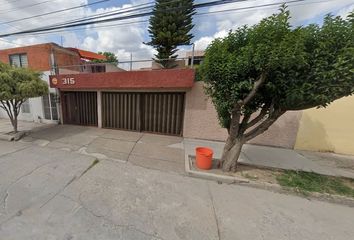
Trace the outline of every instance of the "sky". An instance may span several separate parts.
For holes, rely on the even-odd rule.
[[[75,47],[91,51],[109,51],[115,53],[120,61],[129,61],[131,54],[134,60],[150,59],[156,51],[143,43],[149,41],[147,17],[116,22],[94,25],[94,29],[90,26],[82,27],[76,31],[68,29],[64,31],[45,35],[9,37],[0,39],[0,49],[47,42],[54,42],[65,47]],[[152,2],[154,0],[108,0],[93,5],[59,13],[38,17],[33,16],[76,6],[95,3],[103,0],[0,0],[0,32],[5,33],[41,27],[95,14],[132,7],[141,4]],[[231,30],[246,24],[251,25],[255,24],[263,18],[275,13],[283,0],[247,0],[223,5],[199,9],[193,19],[195,26],[192,32],[194,36],[193,41],[197,50],[204,50],[212,40],[219,37],[223,37]],[[321,24],[324,15],[330,13],[344,17],[354,9],[354,0],[306,0],[302,2],[288,3],[291,14],[291,24],[295,26],[313,23]],[[180,57],[184,57],[185,51],[190,51],[192,46],[181,46],[179,53]],[[270,3],[279,3],[279,5],[268,7],[257,7],[250,9],[241,9],[246,7],[263,5]],[[195,0],[195,3],[209,2],[213,0]],[[116,26],[102,27],[103,25],[121,24]],[[216,11],[231,10],[224,12]],[[29,18],[20,21],[23,18]]]

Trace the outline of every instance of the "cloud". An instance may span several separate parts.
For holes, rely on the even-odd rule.
[[[207,21],[215,23],[216,34],[201,37],[195,41],[196,49],[201,50],[205,49],[215,38],[224,37],[230,29],[235,29],[243,25],[253,25],[257,23],[262,19],[278,11],[279,6],[273,6],[275,7],[257,8],[249,10],[245,10],[225,12],[221,12],[209,15],[202,15],[199,17],[207,17]],[[289,9],[291,13],[291,23],[294,25],[299,25],[306,21],[313,20],[326,14],[331,12],[341,16],[345,16],[354,9],[354,4],[351,4],[353,0],[329,0],[325,1],[321,1],[306,3],[289,4]],[[275,3],[271,0],[261,0],[257,1],[241,2],[208,8],[209,12],[222,11],[239,8],[263,5],[264,4]]]
[[[26,30],[43,26],[45,26],[78,18],[85,16],[89,12],[89,8],[80,8],[68,11],[37,17],[34,16],[76,6],[87,4],[89,0],[78,0],[73,4],[73,0],[57,0],[44,3],[45,4],[35,5],[44,1],[27,0],[29,1],[17,1],[7,2],[6,6],[2,5],[0,12],[0,30],[2,33],[15,32],[21,30]],[[53,41],[53,39],[60,40],[60,35],[64,36],[64,43],[70,44],[74,43],[78,44],[77,36],[72,31],[67,31],[59,34],[55,37],[47,35],[36,35],[35,37],[30,35],[22,36],[15,36],[7,39],[10,41],[21,44],[26,45]],[[10,46],[15,47],[18,45],[12,44],[8,45],[1,41],[0,48],[7,48]],[[28,18],[29,16],[34,18],[32,18],[5,24],[3,23],[24,18]],[[28,7],[32,4],[32,7]]]
[[[141,23],[139,24],[130,24],[111,27],[101,28],[102,24],[89,27],[85,27],[80,31],[73,31],[69,29],[60,33],[53,35],[30,36],[7,38],[5,39],[24,45],[52,41],[60,42],[60,36],[63,36],[64,46],[81,48],[92,51],[109,51],[115,53],[118,57],[120,61],[126,61],[130,59],[130,54],[132,54],[134,59],[150,59],[154,54],[156,50],[142,43],[148,39],[147,32],[148,23]],[[193,31],[194,35],[199,37],[195,40],[195,46],[196,50],[200,50],[204,49],[216,38],[225,36],[230,29],[234,29],[245,24],[252,25],[257,23],[263,18],[268,16],[276,12],[279,6],[257,8],[249,10],[229,11],[224,10],[248,7],[277,2],[283,2],[280,0],[254,0],[222,5],[212,7],[208,9],[198,10],[200,12],[209,12],[210,14],[195,16],[194,22],[197,24]],[[19,29],[28,29],[70,20],[96,14],[115,10],[119,10],[137,5],[151,2],[151,0],[126,0],[124,5],[121,1],[113,1],[108,4],[94,6],[82,8],[18,22],[10,23],[12,26],[5,24],[0,24],[0,31],[4,32],[15,31]],[[352,0],[310,0],[289,5],[292,17],[292,24],[295,25],[316,21],[328,12],[332,12],[344,17],[354,6]],[[38,0],[27,0],[25,1],[14,1],[3,4],[0,13],[0,22],[4,22],[80,5],[86,4],[93,1],[83,0],[57,0],[43,4],[31,7],[23,8],[24,6],[41,2]],[[5,48],[17,46],[0,40],[0,48]],[[189,47],[181,47],[178,53],[181,57],[185,51],[190,51]],[[141,19],[133,19],[124,21],[127,23]],[[210,13],[215,11],[226,11],[212,14]],[[17,11],[8,11],[10,8]],[[120,25],[125,22],[119,22]],[[151,63],[145,63],[146,66]],[[112,25],[113,23],[105,24]]]
[[[354,4],[352,4],[348,6],[339,10],[336,15],[343,17],[341,18],[346,18],[350,12],[352,12],[354,9]]]
[[[28,38],[23,38],[12,41],[8,41],[4,39],[0,39],[0,49],[13,48],[27,45],[31,45],[36,44],[42,42],[37,40],[39,39],[32,37],[26,37]]]
[[[85,38],[82,43],[81,47],[93,51],[107,51],[112,52],[117,55],[120,61],[129,61],[132,53],[133,60],[142,60],[151,59],[154,53],[153,48],[144,44],[143,44],[145,37],[147,24],[130,24],[131,20],[129,21],[125,21],[127,25],[120,25],[108,28],[100,28],[92,29],[88,28],[86,32],[90,35]],[[132,5],[126,4],[119,8],[120,7],[107,8],[103,9],[101,8],[96,10],[93,14],[99,13],[103,13],[111,11],[120,10],[133,6]],[[147,67],[151,65],[151,63],[146,63],[141,66]],[[122,24],[122,22],[118,23]]]
[[[209,44],[215,39],[218,38],[222,38],[226,36],[227,35],[227,31],[223,30],[216,33],[212,36],[203,37],[195,41],[195,49],[198,50],[202,50],[206,49]]]

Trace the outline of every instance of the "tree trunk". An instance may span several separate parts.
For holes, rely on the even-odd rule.
[[[13,119],[14,120],[11,120],[15,134],[16,133],[18,132],[18,122],[16,114]]]
[[[242,147],[245,142],[245,141],[239,138],[237,138],[233,140],[229,137],[224,148],[224,150],[221,162],[221,166],[223,171],[230,171],[235,172],[237,169],[238,160],[241,153],[241,151]]]

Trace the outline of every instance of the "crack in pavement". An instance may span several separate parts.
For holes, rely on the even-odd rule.
[[[27,145],[29,146],[24,146],[24,147],[11,152],[10,152],[0,155],[0,163],[6,160],[3,159],[2,158],[11,154],[13,154],[21,151],[31,147],[33,145],[29,144]]]
[[[143,132],[142,134],[139,138],[138,140],[137,138],[137,140],[134,144],[132,148],[127,157],[127,162],[129,162],[129,159],[133,151],[137,144],[138,144],[145,134]]]
[[[103,220],[107,222],[117,228],[121,228],[135,231],[140,233],[148,237],[152,237],[157,239],[160,240],[167,240],[157,235],[159,234],[152,234],[144,231],[131,224],[118,224],[116,223],[112,220],[106,217],[108,216],[104,215],[99,215],[84,205],[84,204],[81,199],[82,192],[81,194],[80,192],[78,199],[80,200],[78,201],[77,201],[68,196],[60,194],[60,196],[61,196],[77,204],[85,211],[96,218],[102,219]]]
[[[210,197],[213,210],[213,212],[216,224],[217,230],[218,239],[221,240],[221,235],[220,231],[219,224],[217,216],[216,211],[214,204],[214,200],[211,192],[209,183],[206,183],[208,188],[208,192]]]
[[[38,208],[40,208],[44,207],[46,205],[57,196],[63,192],[66,188],[76,180],[80,179],[83,175],[87,173],[90,169],[98,163],[96,158],[79,176],[80,177],[75,176],[68,181],[61,190],[60,190],[56,193],[43,204]],[[4,204],[3,207],[6,211],[6,202],[9,195],[8,191],[12,186],[20,181],[24,178],[32,174],[39,169],[44,166],[55,162],[60,160],[54,160],[56,161],[51,161],[47,163],[41,165],[37,167],[28,173],[24,175],[19,178],[14,182],[9,185],[6,191],[6,195],[4,199],[5,206]],[[17,216],[21,216],[23,211],[26,209],[30,208],[32,206],[28,206],[23,209],[21,209],[2,222],[1,221],[0,226],[10,221]]]
[[[7,206],[7,201],[9,194],[9,192],[10,188],[21,181],[24,178],[29,176],[35,172],[36,171],[45,166],[53,163],[60,160],[54,160],[40,165],[33,169],[27,173],[18,178],[7,187],[5,191],[5,197],[3,199],[3,209],[7,212],[6,210]]]
[[[46,201],[39,207],[40,209],[46,205],[52,200],[59,194],[65,190],[72,182],[74,182],[75,179],[77,179],[77,176],[73,176],[64,186],[64,187],[57,192],[51,197]]]
[[[76,175],[71,178],[63,187],[50,198],[39,207],[40,209],[45,206],[56,197],[56,196],[64,191],[70,185],[76,180],[78,180],[84,175],[97,164],[100,162],[96,159],[95,160],[77,177]]]

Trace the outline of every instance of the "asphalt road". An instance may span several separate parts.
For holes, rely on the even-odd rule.
[[[301,240],[352,239],[354,235],[354,208],[323,202],[241,186],[214,183],[209,181],[191,178],[179,173],[141,167],[133,163],[103,160],[96,164],[94,157],[81,154],[75,151],[55,149],[30,143],[12,143],[0,141],[0,239],[13,240],[25,239],[46,240],[58,239],[62,240],[119,239],[163,239],[167,240],[182,239],[197,240],[216,239],[231,240],[292,239]]]

